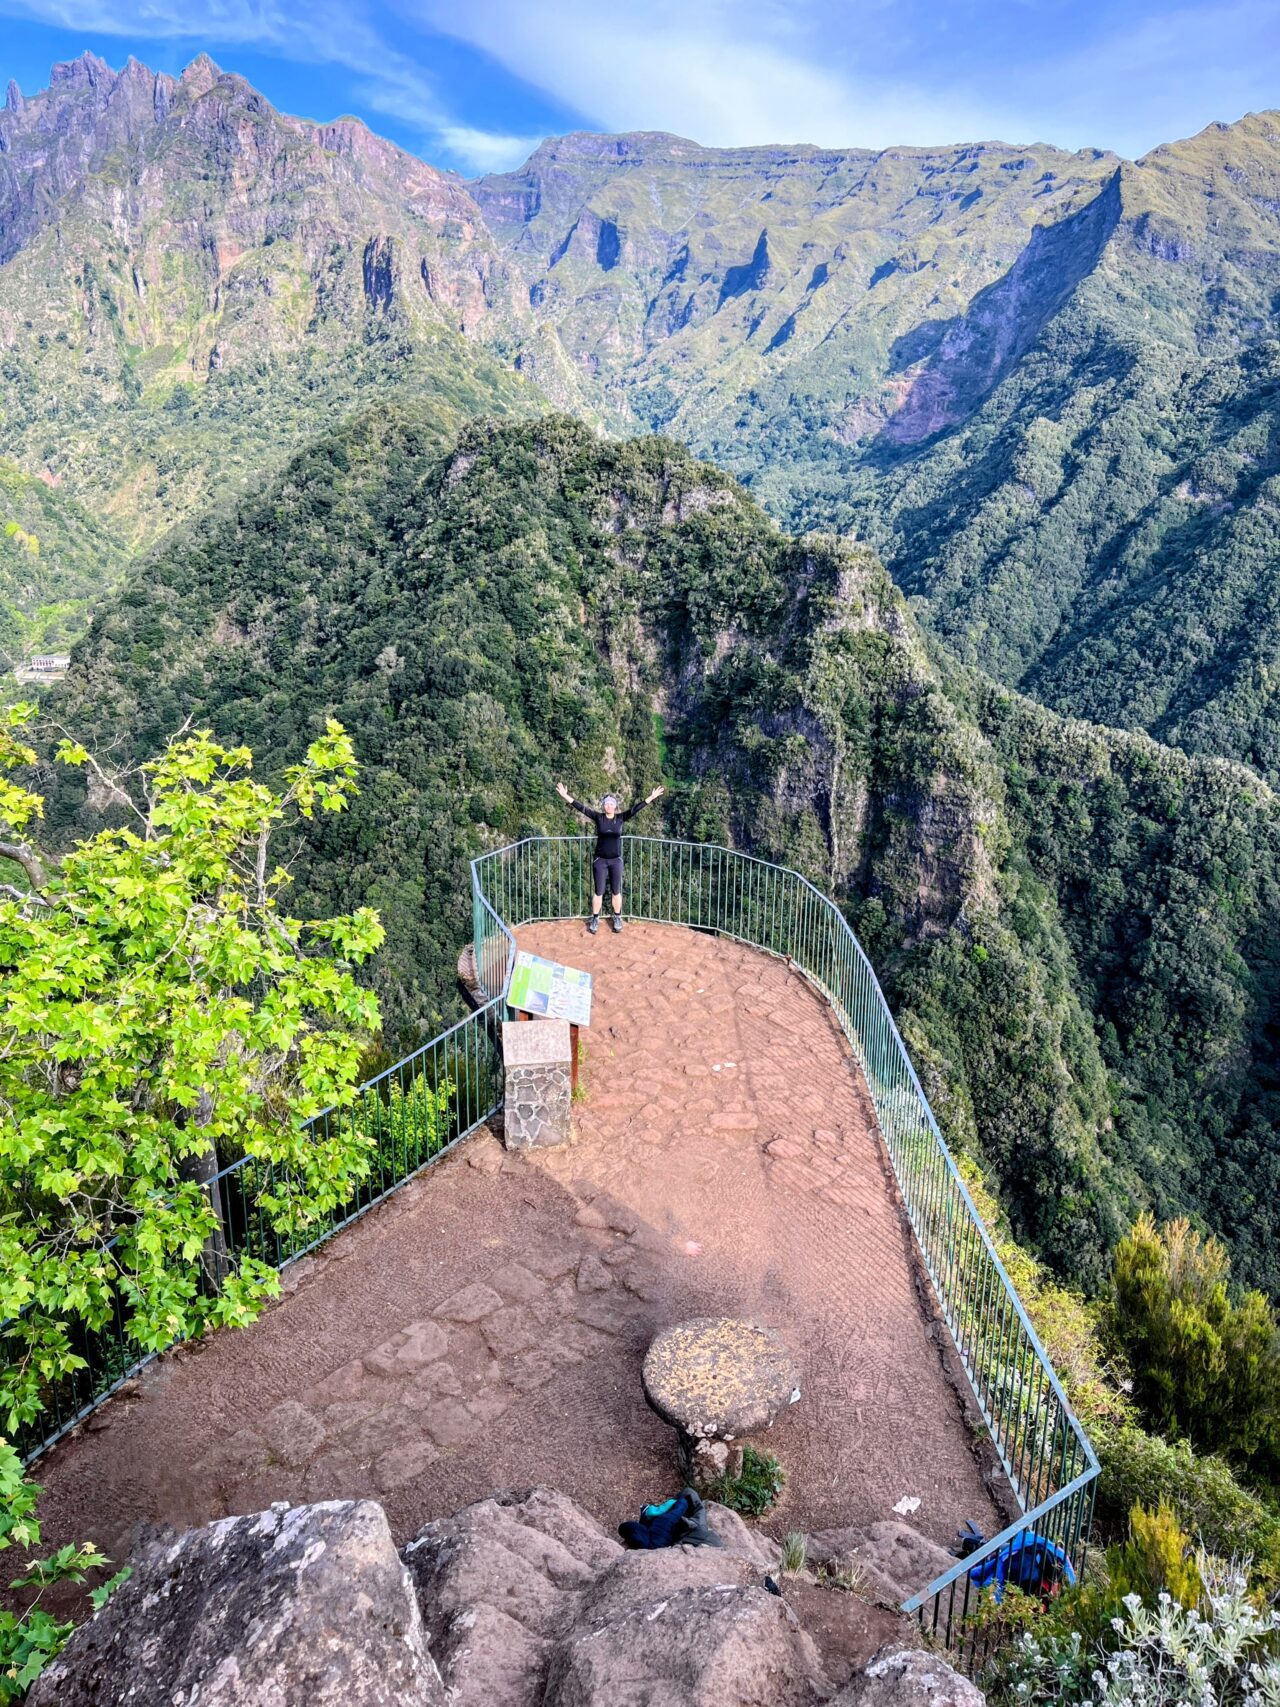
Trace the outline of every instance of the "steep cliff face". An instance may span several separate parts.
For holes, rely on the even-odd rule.
[[[353,119],[320,126],[283,117],[246,83],[201,57],[178,79],[153,74],[133,60],[118,74],[90,55],[56,70],[48,90],[0,110],[0,354],[6,375],[0,421],[4,450],[31,474],[46,469],[136,541],[145,541],[210,498],[279,464],[296,438],[353,406],[374,387],[432,398],[442,434],[474,411],[530,407],[521,382],[472,341],[485,320],[512,309],[506,270],[463,185],[378,138]]]
[[[1161,149],[1116,175],[1117,215],[1095,260],[988,397],[932,440],[902,447],[888,435],[787,482],[770,472],[760,489],[795,516],[856,527],[877,544],[924,619],[961,655],[1062,710],[1149,732],[1194,751],[1240,758],[1280,777],[1280,710],[1269,665],[1279,630],[1269,590],[1276,581],[1277,363],[1273,305],[1280,283],[1280,124],[1265,113]]]
[[[1280,288],[1280,124],[1264,113],[1158,149],[1139,162],[986,145],[943,151],[710,150],[666,136],[570,137],[545,144],[520,171],[472,186],[486,221],[529,286],[533,318],[613,426],[661,426],[735,473],[789,525],[854,530],[880,550],[925,621],[967,659],[1065,711],[1148,731],[1191,750],[1243,759],[1280,778],[1280,710],[1272,662],[1280,636],[1276,602],[1276,298]]]
[[[1047,278],[1034,234],[1069,227],[1097,202],[1118,167],[1113,156],[983,145],[937,150],[706,149],[676,137],[643,133],[621,137],[574,136],[545,143],[519,172],[481,180],[471,188],[481,211],[529,286],[535,319],[553,328],[568,358],[620,419],[668,429],[703,446],[751,404],[751,393],[783,376],[824,413],[823,429],[857,440],[909,403],[913,373],[980,297],[1030,258],[1038,282]],[[1069,260],[1052,281],[1057,292],[1088,261],[1090,242],[1068,240]],[[900,431],[918,434],[923,415],[917,397]],[[1056,304],[1038,292],[1027,313],[1042,320]],[[988,385],[999,368],[989,360]]]

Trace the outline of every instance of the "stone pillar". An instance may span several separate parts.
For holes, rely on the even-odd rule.
[[[525,1022],[504,1022],[503,1041],[505,1080],[504,1107],[504,1145],[509,1150],[564,1143],[570,1136],[571,1102],[571,1046],[569,1022],[559,1019],[542,1019]]]

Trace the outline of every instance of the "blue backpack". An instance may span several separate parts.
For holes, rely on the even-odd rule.
[[[624,1521],[618,1525],[619,1535],[629,1547],[640,1549],[656,1549],[680,1544],[714,1546],[719,1544],[708,1528],[702,1500],[694,1489],[687,1487],[676,1497],[644,1508],[638,1521]]]
[[[1076,1581],[1076,1574],[1064,1549],[1046,1537],[1034,1532],[1026,1531],[969,1571],[970,1580],[977,1588],[993,1588],[995,1602],[1000,1603],[1006,1585],[1011,1585],[1028,1594],[1050,1599],[1065,1584],[1072,1587]]]

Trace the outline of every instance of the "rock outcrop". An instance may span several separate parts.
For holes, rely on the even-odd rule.
[[[149,1546],[133,1561],[133,1575],[73,1638],[63,1656],[36,1682],[28,1707],[113,1707],[117,1703],[197,1703],[203,1707],[444,1707],[445,1691],[428,1651],[418,1604],[380,1505],[363,1500],[294,1507],[279,1505],[257,1515],[230,1518]]]
[[[938,1657],[918,1649],[897,1649],[878,1653],[861,1674],[832,1700],[828,1707],[983,1707],[984,1694]]]
[[[888,1605],[897,1606],[926,1584],[936,1580],[955,1564],[954,1556],[903,1521],[886,1520],[873,1523],[868,1529],[838,1528],[808,1536],[807,1555],[811,1563],[822,1566],[834,1575],[857,1581],[861,1591]]]
[[[615,1707],[914,1707],[979,1707],[983,1697],[936,1656],[887,1648],[837,1695],[811,1639],[772,1576],[777,1550],[722,1507],[708,1508],[716,1546],[630,1552],[566,1496],[537,1487],[522,1494],[495,1494],[427,1527],[397,1556],[382,1508],[368,1501],[273,1508],[149,1544],[135,1560],[131,1578],[77,1634],[30,1695],[30,1707],[169,1707]]]
[[[537,1488],[524,1496],[494,1495],[428,1527],[405,1551],[441,1672],[458,1707],[617,1707],[630,1700],[711,1707],[801,1707],[827,1693],[816,1649],[783,1599],[765,1586],[768,1561],[743,1525],[718,1517],[713,1525],[721,1546],[630,1553],[561,1494]]]

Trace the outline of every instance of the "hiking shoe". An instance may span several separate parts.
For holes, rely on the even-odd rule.
[[[588,932],[593,935],[597,934],[599,927],[600,920],[598,914],[592,914],[589,918],[587,925]]]
[[[621,933],[623,926],[623,922],[620,914],[613,914],[611,920],[612,931],[616,934]]]

